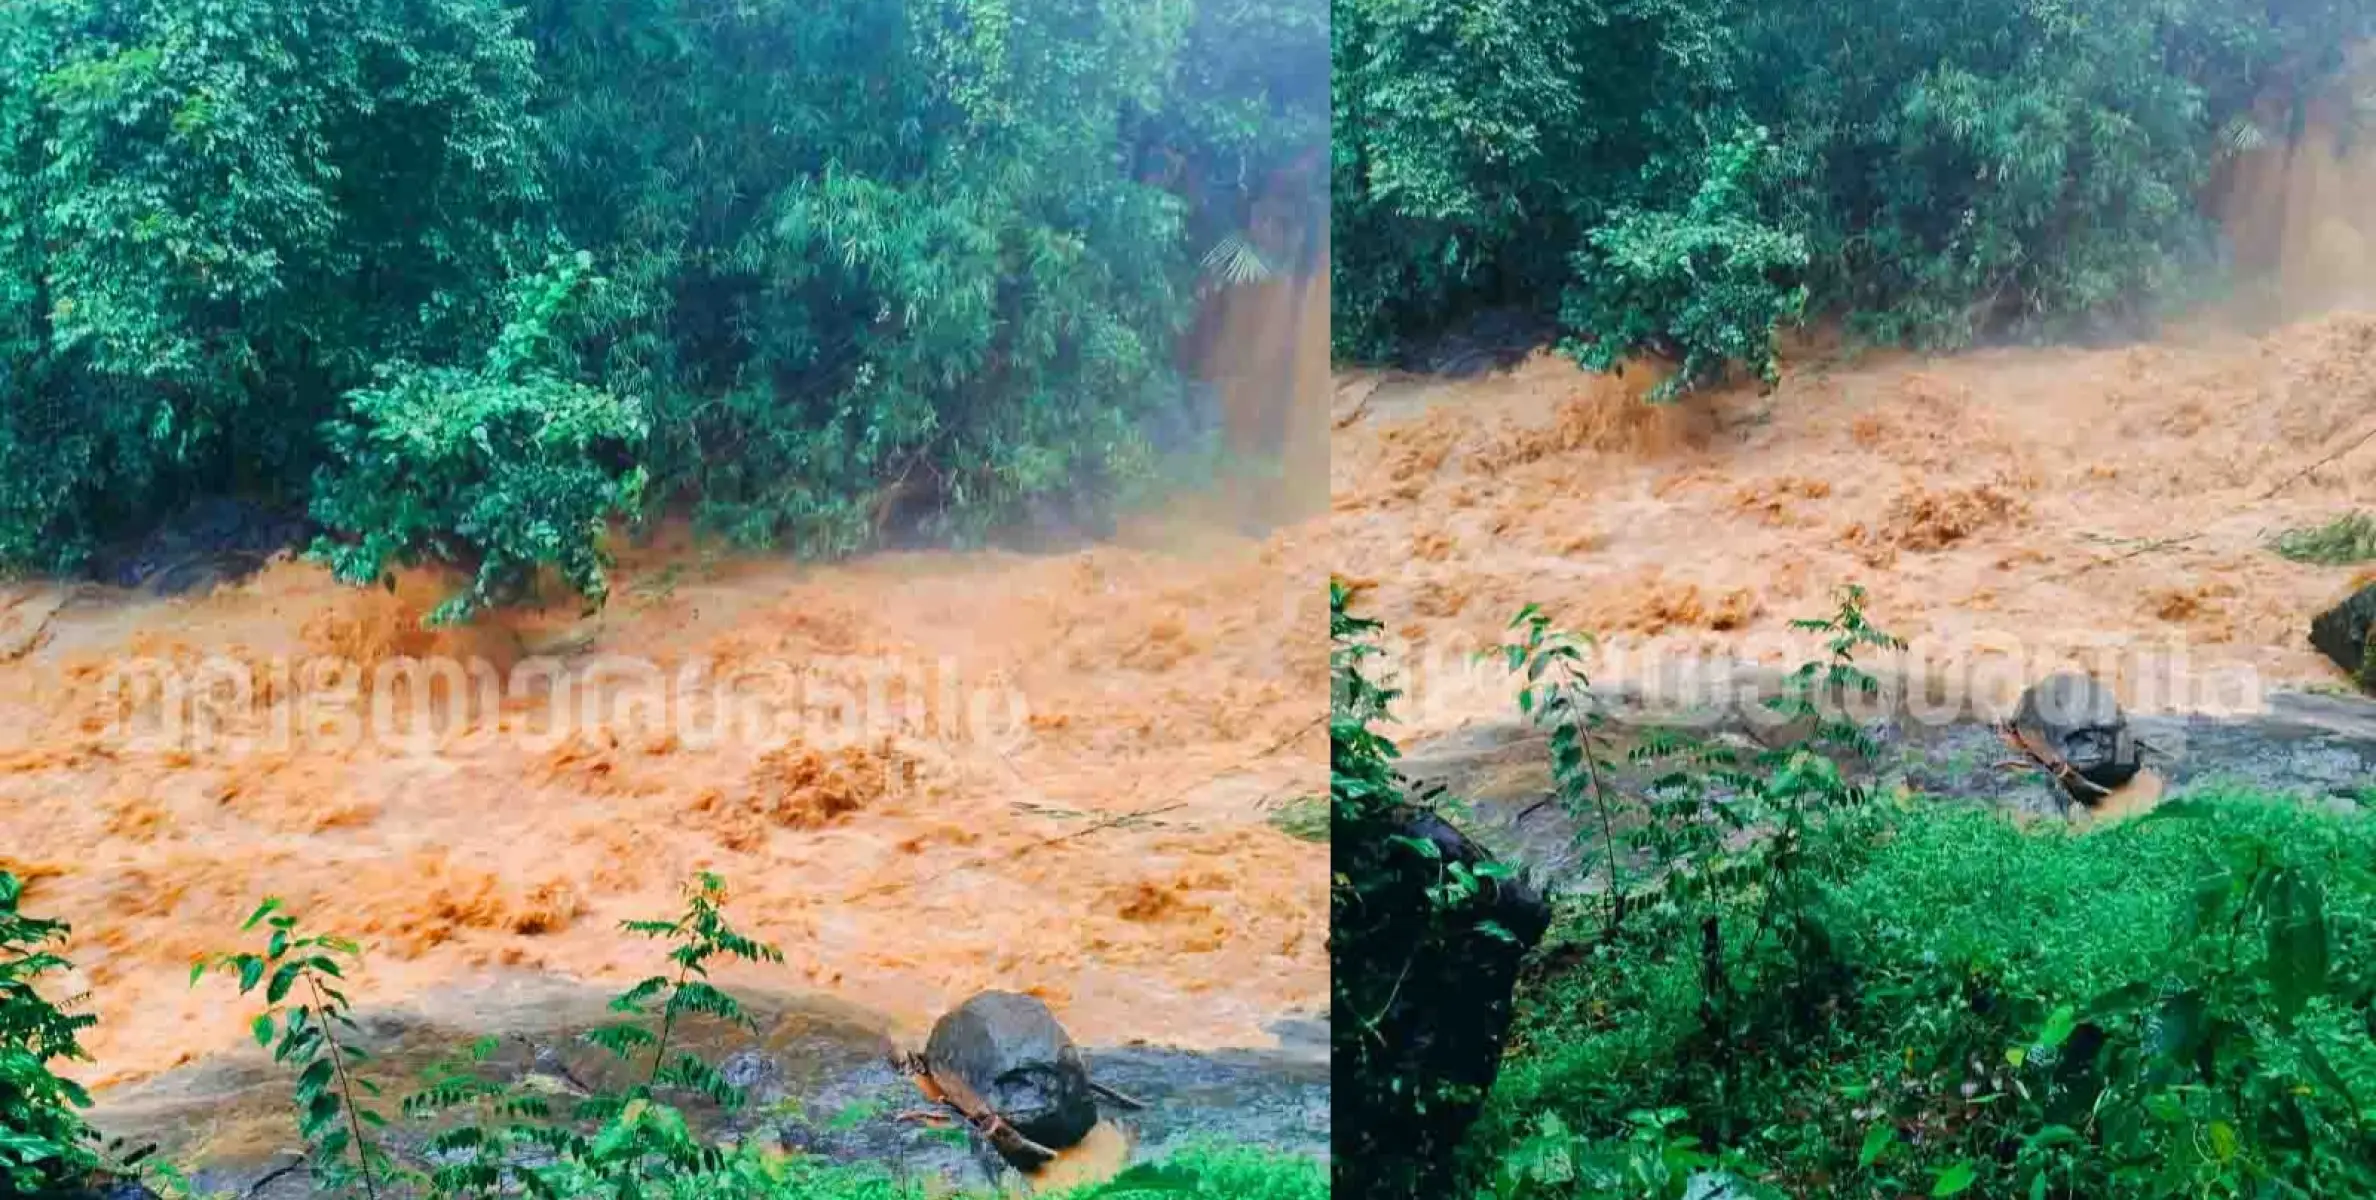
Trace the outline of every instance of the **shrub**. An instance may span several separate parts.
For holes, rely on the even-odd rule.
[[[553,327],[573,294],[588,285],[589,256],[582,255],[521,287],[520,307],[481,366],[472,369],[393,366],[382,370],[379,385],[352,394],[348,415],[326,433],[336,460],[318,483],[313,515],[326,526],[353,539],[320,548],[342,580],[376,584],[393,564],[430,560],[466,564],[474,571],[470,586],[441,606],[432,619],[450,621],[525,596],[540,569],[551,567],[591,605],[606,598],[605,523],[638,511],[646,474],[636,462],[648,430],[640,404],[561,377],[545,364]]]
[[[2299,133],[2300,113],[2336,83],[2349,47],[2376,31],[2376,16],[2361,6],[2293,2],[2248,14],[2210,0],[2116,0],[2077,11],[2041,0],[1891,0],[1755,6],[1728,0],[1530,0],[1449,6],[1346,0],[1335,23],[1336,352],[1357,359],[1390,358],[1488,306],[1560,312],[1589,366],[1669,350],[1687,364],[1678,387],[1706,382],[1726,360],[1769,369],[1774,320],[1795,317],[1802,285],[1808,311],[1883,341],[1954,347],[1987,337],[2054,337],[2135,330],[2217,277],[2216,232],[2199,202],[2225,154]],[[1775,131],[1758,170],[1742,172],[1743,128]]]
[[[69,935],[67,924],[24,915],[19,906],[23,888],[17,876],[0,870],[0,1194],[31,1195],[70,1185],[99,1165],[92,1132],[79,1113],[91,1104],[84,1089],[52,1072],[53,1062],[86,1058],[77,1037],[97,1022],[91,1014],[65,1011],[35,988],[39,981],[70,966],[47,948]]]
[[[1376,623],[1349,614],[1347,587],[1332,579],[1331,838],[1334,855],[1330,936],[1332,1045],[1337,1121],[1334,1189],[1347,1197],[1430,1195],[1445,1185],[1451,1157],[1498,1069],[1509,1018],[1508,994],[1523,955],[1542,934],[1543,904],[1510,867],[1482,854],[1439,815],[1451,803],[1439,795],[1415,793],[1391,766],[1398,750],[1371,726],[1386,720],[1395,692],[1363,674]]]
[[[1580,363],[1597,370],[1617,370],[1638,347],[1675,347],[1682,356],[1676,373],[1653,390],[1653,399],[1667,399],[1723,376],[1735,363],[1743,365],[1770,384],[1779,380],[1773,340],[1781,323],[1798,316],[1807,296],[1805,286],[1795,283],[1810,262],[1804,239],[1772,227],[1760,218],[1756,196],[1771,149],[1762,130],[1727,144],[1707,164],[1708,175],[1680,212],[1617,209],[1608,224],[1592,231],[1574,260],[1576,282],[1568,287],[1560,317],[1569,328],[1592,331],[1590,341],[1573,349]]]
[[[1799,964],[1833,963],[1827,988],[1796,991],[1757,1011],[1737,1035],[1759,1050],[1732,1063],[1704,1038],[1692,963],[1638,943],[1546,973],[1524,1000],[1521,1037],[1475,1146],[1478,1174],[1500,1196],[1595,1195],[1680,1145],[1695,1169],[1724,1169],[1785,1194],[2161,1195],[2358,1195],[2376,1181],[2376,1152],[2363,1099],[2376,1084],[2376,1048],[2363,1017],[2376,985],[2365,966],[2376,882],[2365,866],[2376,835],[2365,818],[2315,811],[2288,797],[2219,791],[2170,803],[2148,817],[2087,833],[2025,830],[2000,814],[1917,801],[1892,812],[1865,854],[1807,910],[1822,939],[1792,952]]]
[[[2323,524],[2284,531],[2270,540],[2270,547],[2281,556],[2293,561],[2326,565],[2347,565],[2376,559],[2376,516],[2355,511]]]

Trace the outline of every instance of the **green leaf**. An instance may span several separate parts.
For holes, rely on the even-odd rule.
[[[2076,1009],[2071,1005],[2066,1004],[2057,1007],[2049,1016],[2037,1039],[2037,1045],[2044,1049],[2058,1049],[2068,1040],[2076,1027]]]
[[[268,1003],[277,1005],[285,998],[298,978],[303,966],[302,962],[293,961],[284,963],[275,969],[267,989],[266,999]]]
[[[252,1033],[259,1047],[269,1048],[275,1033],[275,1022],[271,1011],[257,1015],[252,1024]]]
[[[310,1104],[330,1083],[334,1076],[334,1066],[329,1058],[321,1058],[309,1063],[301,1073],[296,1084],[296,1100],[301,1105]]]
[[[320,1091],[311,1095],[309,1099],[301,1101],[302,1114],[301,1127],[310,1134],[326,1127],[340,1115],[341,1109],[339,1100],[335,1093]]]
[[[2280,1018],[2289,1021],[2300,1014],[2309,1001],[2325,991],[2330,971],[2329,936],[2323,909],[2323,887],[2297,870],[2288,869],[2277,873],[2267,902],[2271,913],[2266,932],[2267,949],[2266,970],[2272,989],[2272,1000]]]
[[[257,925],[282,907],[282,900],[276,897],[267,897],[242,925],[242,932],[250,931]]]
[[[1962,1160],[1950,1166],[1938,1174],[1930,1194],[1934,1199],[1958,1195],[1971,1187],[1977,1178],[1977,1168],[1971,1160]]]
[[[1885,1123],[1873,1126],[1864,1137],[1858,1160],[1859,1168],[1870,1168],[1885,1153],[1895,1140],[1897,1135],[1893,1126]]]

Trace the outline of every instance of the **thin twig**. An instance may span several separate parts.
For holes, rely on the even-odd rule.
[[[1357,423],[1365,416],[1377,390],[1374,386],[1370,391],[1364,393],[1350,409],[1341,415],[1332,414],[1332,429],[1338,431],[1346,429]]]
[[[1224,769],[1175,790],[1152,805],[1104,819],[1083,828],[1005,852],[981,855],[969,862],[923,877],[894,880],[848,894],[846,902],[889,894],[922,883],[935,881],[960,871],[976,869],[1015,859],[1030,853],[1186,807],[1181,797],[1283,750],[1323,724],[1328,718],[1324,715],[1309,722],[1260,751]],[[1010,760],[1009,770],[1016,770]]]
[[[2371,428],[2367,433],[2281,481],[2258,498],[2267,501],[2305,477],[2347,455],[2372,440],[2376,440],[2376,428]]]
[[[359,1121],[352,1086],[346,1071],[343,1048],[332,1031],[326,1000],[322,993],[318,979],[310,969],[304,974],[315,999],[315,1010],[345,1102],[345,1108],[368,1200],[377,1200],[369,1151]]]
[[[2046,577],[2042,582],[2054,582],[2073,578],[2101,567],[2114,564],[2162,550],[2170,549],[2199,540],[2202,534],[2198,532],[2178,537],[2149,540],[2124,554],[2094,560],[2085,565],[2065,573]]]
[[[265,1174],[249,1185],[240,1195],[244,1198],[255,1197],[271,1184],[288,1175],[307,1166],[307,1158],[302,1154],[293,1156],[292,1161]]]
[[[1416,958],[1416,947],[1408,956],[1384,1005],[1374,1017],[1360,1018],[1360,1022],[1366,1032],[1383,1047],[1388,1045],[1378,1027],[1391,1012]]]

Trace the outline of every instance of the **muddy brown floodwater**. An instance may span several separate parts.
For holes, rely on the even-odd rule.
[[[624,555],[605,614],[535,613],[446,633],[419,627],[443,582],[409,576],[392,592],[342,588],[314,567],[285,561],[201,599],[160,602],[91,589],[18,591],[0,626],[0,865],[28,879],[27,909],[73,922],[71,990],[91,992],[90,1083],[117,1084],[210,1055],[242,1040],[250,1006],[222,985],[188,986],[191,958],[235,945],[239,920],[269,892],[319,928],[350,933],[368,946],[357,1002],[390,1006],[501,967],[616,985],[652,972],[660,951],[616,932],[620,920],[669,914],[693,871],[725,876],[736,922],[785,951],[784,966],[720,972],[725,985],[814,990],[889,1016],[909,1039],[964,995],[993,986],[1041,994],[1084,1043],[1261,1047],[1278,1018],[1324,1004],[1327,851],[1272,829],[1271,809],[1324,787],[1323,528],[1315,521],[1256,539],[1174,523],[1071,555],[912,554],[829,568],[707,557],[678,535]],[[498,698],[378,670],[402,659],[484,663],[513,690]],[[685,686],[659,707],[636,703],[638,662],[671,679],[736,680],[731,690]],[[351,662],[366,681],[352,689],[302,663]],[[178,706],[154,683],[172,668],[195,683]],[[554,729],[555,694],[592,719]],[[161,714],[189,714],[178,735]]]
[[[1338,566],[1403,651],[1408,738],[1510,713],[1508,681],[1466,666],[1460,652],[1492,643],[1523,604],[1538,603],[1561,624],[1631,645],[1630,659],[1602,658],[1630,683],[1689,657],[1794,664],[1818,649],[1786,623],[1829,612],[1833,588],[1859,582],[1876,623],[1913,640],[1918,679],[1949,670],[2000,712],[2021,684],[2067,662],[2106,672],[2133,707],[2184,710],[2250,703],[2257,692],[2342,682],[2305,639],[2311,617],[2351,591],[2356,570],[2290,563],[2266,547],[2270,535],[2375,504],[2376,315],[2346,310],[2252,334],[2202,329],[2123,349],[1997,349],[1939,358],[1794,350],[1778,391],[1738,386],[1663,408],[1640,403],[1648,375],[1592,376],[1547,353],[1481,380],[1340,374],[1332,472]]]

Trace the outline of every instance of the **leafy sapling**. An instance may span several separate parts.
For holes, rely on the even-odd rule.
[[[1835,611],[1827,617],[1792,620],[1792,629],[1826,635],[1827,661],[1804,663],[1787,678],[1784,695],[1767,702],[1769,707],[1791,719],[1808,721],[1811,731],[1809,742],[1848,750],[1870,758],[1878,749],[1871,736],[1844,711],[1825,711],[1824,702],[1830,698],[1844,703],[1853,695],[1872,696],[1881,690],[1878,679],[1855,664],[1858,651],[1904,652],[1908,645],[1901,639],[1871,626],[1864,609],[1867,595],[1862,587],[1849,583],[1837,591]]]
[[[752,939],[735,930],[724,918],[725,884],[717,875],[703,872],[686,888],[686,909],[673,920],[628,921],[621,927],[631,934],[674,942],[668,956],[675,973],[648,977],[612,1001],[612,1011],[650,1017],[657,1001],[658,1030],[634,1023],[616,1023],[588,1033],[588,1039],[631,1063],[648,1048],[651,1058],[644,1082],[629,1099],[646,1098],[658,1087],[668,1085],[701,1094],[724,1106],[740,1103],[740,1092],[697,1055],[680,1052],[671,1060],[670,1043],[682,1016],[700,1014],[748,1026],[755,1024],[740,1002],[708,981],[708,965],[720,957],[755,962],[781,963],[783,954],[775,947]]]
[[[267,1008],[253,1020],[252,1031],[258,1044],[271,1050],[274,1061],[298,1070],[295,1100],[300,1132],[311,1150],[310,1163],[315,1180],[324,1190],[343,1191],[357,1185],[373,1200],[396,1173],[395,1164],[371,1133],[385,1126],[385,1117],[364,1101],[380,1094],[378,1086],[353,1072],[371,1057],[358,1043],[340,1037],[360,1033],[340,984],[361,956],[358,944],[337,935],[306,933],[278,898],[267,898],[243,924],[242,933],[268,928],[264,953],[242,952],[217,955],[192,964],[192,986],[209,971],[236,976],[242,996],[262,987]]]
[[[1501,658],[1508,669],[1525,680],[1517,698],[1522,713],[1547,732],[1551,742],[1553,779],[1560,806],[1581,822],[1589,816],[1599,825],[1607,875],[1606,932],[1614,936],[1626,912],[1626,882],[1621,875],[1613,800],[1603,777],[1614,766],[1601,758],[1597,735],[1604,718],[1593,707],[1584,655],[1593,643],[1591,636],[1558,630],[1538,607],[1530,604],[1511,621],[1511,632],[1523,631],[1522,637],[1480,655]]]

